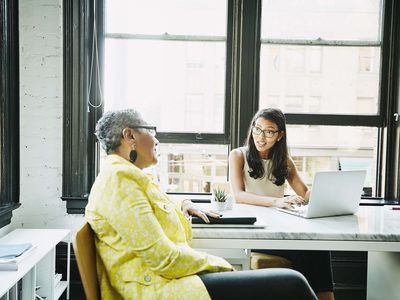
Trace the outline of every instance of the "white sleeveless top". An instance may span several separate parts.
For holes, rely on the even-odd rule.
[[[245,186],[245,191],[251,193],[258,195],[273,197],[284,197],[284,184],[280,186],[275,185],[271,179],[267,176],[269,172],[268,172],[270,168],[271,160],[267,159],[262,159],[263,164],[264,166],[265,174],[266,175],[262,178],[255,179],[249,176],[249,166],[247,161],[247,157],[248,147],[240,147],[239,149],[242,153],[244,157],[243,177]]]

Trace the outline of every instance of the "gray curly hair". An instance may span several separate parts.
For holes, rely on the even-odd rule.
[[[120,110],[110,111],[106,112],[98,121],[96,125],[95,134],[105,152],[108,154],[114,153],[121,144],[122,132],[124,128],[132,128],[138,126],[143,126],[148,125],[143,119],[140,114],[140,113],[133,109],[126,109]]]

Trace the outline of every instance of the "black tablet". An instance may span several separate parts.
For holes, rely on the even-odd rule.
[[[216,218],[208,217],[210,221],[209,225],[210,224],[237,224],[250,225],[254,224],[257,220],[257,218],[253,216],[223,216],[220,218]],[[197,217],[192,217],[192,224],[205,224],[205,223],[201,218]]]

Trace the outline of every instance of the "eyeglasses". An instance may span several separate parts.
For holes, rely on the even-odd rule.
[[[280,130],[275,131],[267,129],[265,130],[260,129],[259,127],[253,126],[252,129],[252,133],[257,136],[263,134],[264,137],[267,138],[271,138]]]
[[[156,133],[157,131],[155,126],[134,126],[130,128],[132,128],[147,129],[147,132],[154,137],[156,136]]]

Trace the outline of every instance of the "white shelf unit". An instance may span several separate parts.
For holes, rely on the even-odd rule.
[[[22,279],[22,300],[35,300],[35,293],[47,300],[57,300],[66,289],[67,291],[67,299],[69,299],[70,261],[70,257],[71,237],[70,230],[60,229],[16,229],[0,239],[0,244],[32,243],[36,247],[31,254],[19,263],[17,271],[0,271],[0,299],[14,300],[17,299],[19,287],[17,286],[20,279]],[[67,250],[67,276],[57,283],[55,281],[55,267],[56,245],[63,240],[68,243]],[[36,290],[39,285],[41,287]]]

